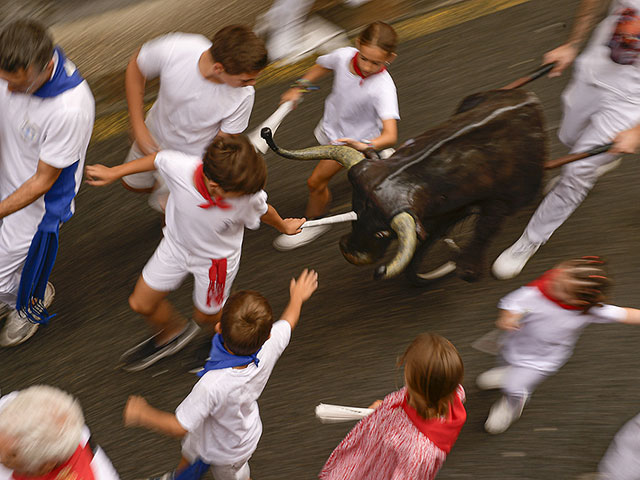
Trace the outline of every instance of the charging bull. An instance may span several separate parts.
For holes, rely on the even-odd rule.
[[[353,208],[358,218],[352,225],[352,232],[341,239],[340,247],[345,259],[354,264],[369,264],[381,259],[394,236],[398,239],[397,253],[388,264],[379,266],[373,275],[377,278],[390,278],[402,272],[411,261],[418,246],[432,235],[442,235],[443,227],[472,207],[478,210],[479,215],[471,241],[459,255],[456,263],[458,275],[467,280],[476,280],[481,274],[484,253],[492,236],[496,233],[506,217],[534,199],[540,188],[547,151],[542,110],[538,99],[533,93],[519,90],[498,90],[476,94],[465,98],[453,116],[445,122],[406,142],[388,159],[376,159],[373,151],[363,153],[346,146],[321,146],[298,150],[284,150],[276,146],[267,128],[262,135],[275,152],[286,158],[308,160],[331,158],[348,168],[348,177],[353,187]]]

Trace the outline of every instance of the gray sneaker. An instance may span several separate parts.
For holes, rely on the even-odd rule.
[[[0,332],[0,347],[10,347],[22,344],[34,335],[40,325],[30,321],[26,318],[20,315],[20,313],[13,308],[8,315],[3,329]],[[52,284],[48,281],[44,296],[44,305],[47,309],[51,304],[55,296],[55,289]]]
[[[186,346],[197,334],[200,328],[196,322],[191,320],[182,332],[168,342],[162,345],[156,345],[155,340],[156,335],[149,338],[127,351],[121,356],[120,361],[124,364],[122,367],[124,371],[135,372],[143,370],[152,365],[161,359],[176,353]]]

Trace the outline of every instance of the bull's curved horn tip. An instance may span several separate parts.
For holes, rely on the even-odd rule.
[[[270,128],[268,127],[263,127],[260,132],[262,138],[266,140],[272,138],[272,132]]]
[[[374,279],[376,280],[380,280],[385,278],[387,273],[387,269],[386,265],[379,265],[374,272]]]

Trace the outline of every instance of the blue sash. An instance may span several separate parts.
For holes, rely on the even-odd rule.
[[[44,306],[44,295],[47,283],[54,264],[58,248],[59,226],[72,217],[71,204],[75,195],[75,176],[79,163],[79,158],[75,163],[63,169],[58,178],[49,191],[44,195],[45,213],[30,246],[21,277],[16,305],[16,309],[32,323],[47,324],[51,317]],[[58,61],[53,77],[32,95],[42,98],[48,98],[56,96],[79,85],[84,80],[72,64],[67,61],[62,50],[56,46],[55,51],[58,55]]]
[[[231,354],[224,348],[222,336],[223,335],[217,334],[213,337],[212,346],[210,353],[210,359],[206,362],[203,370],[196,374],[201,377],[208,371],[213,370],[247,365],[253,362],[258,366],[259,362],[257,355],[260,350],[251,355],[244,356]]]
[[[210,465],[198,459],[183,470],[174,477],[174,480],[198,480],[207,472],[210,467]]]

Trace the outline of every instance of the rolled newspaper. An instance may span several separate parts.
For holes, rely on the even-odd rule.
[[[360,420],[372,413],[375,409],[344,406],[320,403],[316,408],[315,411],[316,416],[321,422],[326,424]]]
[[[306,221],[301,227],[301,228],[317,226],[322,225],[339,223],[357,220],[357,214],[353,211],[345,213],[318,219]]]

